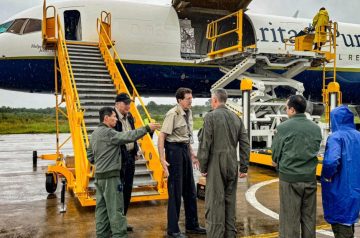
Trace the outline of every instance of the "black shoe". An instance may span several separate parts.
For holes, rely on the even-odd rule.
[[[191,229],[186,229],[186,233],[191,234],[206,234],[206,229],[202,227],[199,226]]]
[[[127,231],[129,232],[133,232],[133,227],[129,225],[127,227]]]
[[[180,232],[176,233],[168,233],[168,236],[166,237],[171,238],[187,238],[187,236]]]

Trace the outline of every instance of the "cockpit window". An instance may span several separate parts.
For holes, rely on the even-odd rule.
[[[23,25],[27,19],[16,19],[13,23],[9,28],[7,31],[8,32],[13,33],[20,34],[22,29]]]
[[[26,25],[24,29],[23,34],[39,31],[41,30],[41,20],[35,19],[29,19],[29,20]]]
[[[14,20],[10,21],[4,23],[0,25],[0,33],[6,32],[13,22],[13,21]]]

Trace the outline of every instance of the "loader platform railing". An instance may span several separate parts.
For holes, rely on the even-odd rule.
[[[111,31],[111,13],[102,12],[100,19],[97,20],[97,30],[99,37],[99,46],[101,54],[102,54],[111,77],[115,86],[117,93],[125,93],[129,94],[134,102],[137,100],[140,104],[146,115],[149,122],[153,121],[143,101],[134,84],[114,46],[114,42],[110,39]],[[154,195],[138,197],[132,197],[132,201],[156,200],[167,199],[167,182],[164,177],[164,173],[161,165],[159,155],[157,150],[153,143],[152,139],[148,133],[138,141],[145,158],[148,162],[149,169],[153,171],[153,177],[157,182],[157,186],[156,188],[160,195]],[[135,120],[135,127],[138,128],[144,126],[143,120],[135,104],[131,102],[130,111]],[[121,74],[115,62],[118,62],[120,66]],[[131,86],[129,91],[127,84]]]
[[[221,56],[226,53],[235,52],[241,52],[244,50],[243,41],[243,9],[240,10],[226,16],[211,22],[207,26],[206,38],[211,42],[210,52],[206,55],[211,58],[215,58],[217,56]],[[222,47],[217,47],[217,44],[221,38],[228,37],[232,34],[237,34],[237,40],[236,44],[226,47],[220,48]],[[232,29],[221,32],[222,26],[227,25],[227,21],[235,21],[234,27]]]

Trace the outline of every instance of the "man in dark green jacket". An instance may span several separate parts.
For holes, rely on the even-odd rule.
[[[238,176],[238,170],[243,177],[247,175],[250,147],[247,133],[245,129],[242,121],[237,115],[226,108],[227,92],[223,89],[218,89],[213,92],[211,99],[211,105],[214,110],[205,115],[203,128],[199,133],[199,143],[198,156],[201,171],[206,178],[206,190],[205,199],[207,231],[207,236],[213,238],[236,237],[236,196]],[[237,159],[237,147],[239,143],[240,165],[240,172]]]
[[[272,147],[272,157],[273,163],[279,170],[280,218],[279,237],[283,238],[296,237],[300,237],[300,227],[301,229],[301,238],[311,238],[316,237],[315,233],[316,217],[316,193],[317,189],[316,174],[316,168],[318,161],[317,156],[319,151],[322,138],[321,131],[318,125],[306,118],[304,113],[306,108],[306,101],[304,97],[300,95],[295,95],[288,98],[286,109],[289,119],[278,126],[276,135],[274,137]]]
[[[142,137],[147,133],[161,127],[158,123],[151,123],[145,127],[125,132],[118,132],[114,130],[117,120],[114,109],[110,107],[105,107],[100,109],[99,113],[101,122],[91,135],[88,151],[88,159],[90,163],[95,164],[96,205],[95,215],[96,219],[96,237],[110,237],[110,233],[112,238],[127,237],[127,224],[123,209],[123,185],[120,180],[120,172],[122,163],[121,158],[120,145],[133,142]]]

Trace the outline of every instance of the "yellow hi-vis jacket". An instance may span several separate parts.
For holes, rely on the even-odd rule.
[[[313,19],[313,24],[312,24],[315,29],[315,34],[314,43],[318,43],[320,42],[325,43],[326,41],[326,27],[329,23],[329,16],[327,10],[320,10]]]

